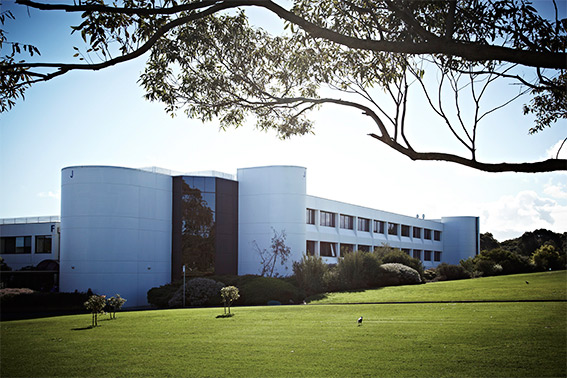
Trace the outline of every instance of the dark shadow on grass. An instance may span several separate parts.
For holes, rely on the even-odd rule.
[[[80,328],[73,328],[70,330],[75,331],[80,331],[92,329],[97,327],[91,325],[91,326],[84,327]]]
[[[234,314],[224,314],[220,315],[217,315],[216,318],[229,318],[234,316]]]

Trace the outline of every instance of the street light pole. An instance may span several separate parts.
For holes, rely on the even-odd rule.
[[[185,307],[185,294],[186,296],[185,291],[186,290],[185,283],[186,280],[185,275],[185,265],[183,265],[183,307]]]

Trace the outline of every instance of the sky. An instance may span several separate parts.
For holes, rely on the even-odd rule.
[[[567,172],[530,174],[516,173],[486,173],[447,162],[414,162],[366,135],[377,131],[370,119],[359,112],[327,105],[312,115],[316,134],[279,140],[275,133],[256,130],[253,123],[237,129],[220,130],[217,121],[207,123],[187,118],[182,112],[173,118],[164,112],[162,104],[145,101],[137,81],[145,63],[143,58],[96,72],[73,72],[46,83],[37,84],[26,92],[26,98],[8,112],[0,115],[0,218],[60,215],[60,172],[63,167],[81,165],[107,165],[137,168],[156,166],[180,172],[212,170],[235,174],[237,168],[268,165],[295,165],[307,168],[307,194],[411,216],[422,215],[431,220],[446,216],[480,216],[480,233],[490,232],[500,241],[521,236],[524,232],[542,228],[558,232],[567,232]],[[527,135],[534,118],[522,116],[522,100],[487,116],[478,133],[479,142],[478,159],[487,162],[541,160],[550,157],[567,135],[567,123],[563,121],[535,135]],[[41,61],[73,61],[73,46],[82,46],[80,36],[70,35],[69,25],[77,25],[76,18],[63,12],[41,12],[14,5],[12,1],[2,0],[2,11],[10,9],[17,19],[4,26],[10,40],[34,44],[41,50]],[[413,146],[423,152],[440,147],[462,153],[450,138],[440,120],[433,117],[417,96],[408,114],[408,134],[420,140]],[[267,29],[281,27],[281,22],[264,11],[248,11],[254,23]],[[488,105],[494,105],[518,88],[507,85],[495,89],[488,98]],[[567,15],[567,0],[559,3]],[[560,156],[567,159],[567,148],[563,148]]]

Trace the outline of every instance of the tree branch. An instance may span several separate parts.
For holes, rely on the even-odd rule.
[[[242,1],[222,1],[212,2],[216,5],[209,9],[216,9],[213,13],[223,9],[235,8],[241,6],[257,6],[271,11],[281,18],[300,27],[313,37],[326,39],[351,48],[373,51],[413,54],[444,54],[450,56],[458,56],[470,61],[486,61],[490,60],[505,61],[535,67],[561,69],[567,68],[567,53],[558,53],[521,50],[500,46],[450,41],[437,37],[424,42],[416,43],[410,41],[396,42],[380,40],[363,39],[347,36],[323,27],[318,26],[291,12],[271,1],[261,0],[244,0]],[[70,12],[93,11],[116,13],[148,15],[165,14],[174,14],[189,10],[193,10],[211,5],[212,1],[202,1],[177,7],[145,9],[137,8],[124,8],[89,5],[62,5],[38,3],[28,0],[17,0],[17,3],[39,9],[58,9]]]
[[[549,159],[542,161],[527,163],[484,163],[471,159],[467,159],[457,155],[443,153],[429,152],[419,152],[409,149],[390,140],[386,140],[381,136],[374,134],[367,134],[370,136],[386,144],[390,147],[403,154],[413,160],[431,161],[433,160],[451,162],[488,172],[517,172],[532,173],[547,172],[567,170],[567,159]]]

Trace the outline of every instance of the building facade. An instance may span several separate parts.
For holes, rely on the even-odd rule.
[[[57,215],[52,217],[39,217],[0,219],[0,254],[6,264],[14,270],[18,270],[27,267],[36,266],[45,261],[59,261],[59,253],[60,219]]]
[[[60,261],[60,291],[92,291],[108,295],[119,294],[127,299],[130,307],[147,305],[146,293],[149,289],[182,278],[183,266],[190,275],[225,274],[260,274],[262,264],[259,251],[269,248],[274,234],[285,234],[285,243],[292,250],[286,265],[276,264],[275,273],[286,276],[292,274],[292,263],[301,259],[304,254],[319,256],[327,263],[334,264],[345,254],[357,250],[369,251],[384,245],[399,248],[422,261],[425,267],[433,267],[442,262],[455,263],[479,253],[479,217],[447,217],[437,220],[421,219],[312,196],[306,193],[306,168],[294,166],[270,166],[238,169],[236,177],[218,172],[197,173],[184,175],[158,169],[136,169],[102,166],[65,167],[62,171],[61,222],[53,228],[60,231],[60,254],[51,256]],[[21,263],[37,264],[34,250],[27,247],[45,235],[43,230],[34,233],[25,229],[29,224],[18,230],[0,224],[2,240],[2,258],[15,256],[6,262],[17,263],[16,255],[25,255]],[[14,249],[23,253],[5,253]]]

